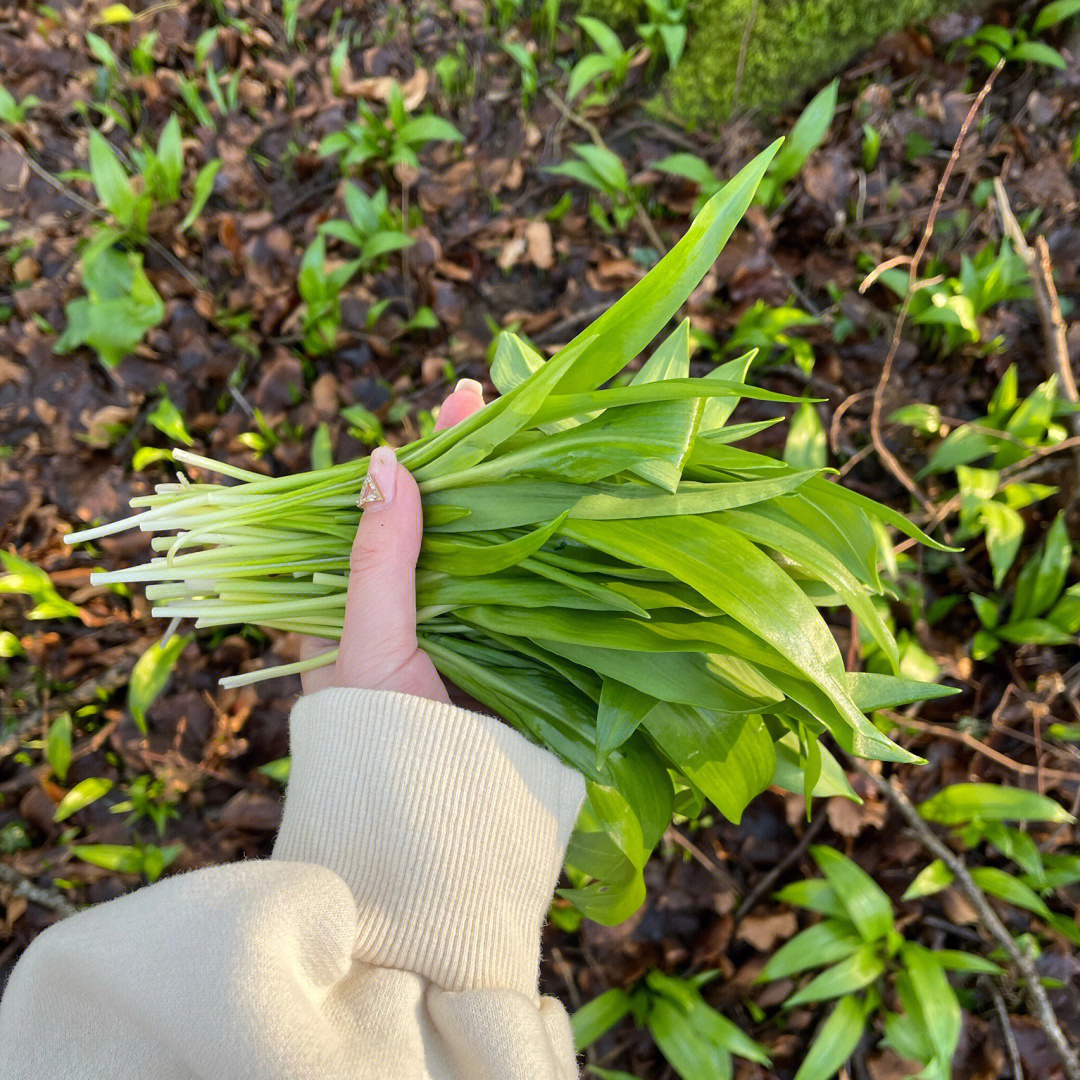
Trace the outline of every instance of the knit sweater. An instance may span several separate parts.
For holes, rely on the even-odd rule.
[[[277,1080],[576,1080],[578,1074],[569,1019],[561,1003],[538,992],[541,929],[585,789],[580,775],[503,723],[463,709],[396,693],[334,688],[300,698],[290,719],[291,769],[282,825],[271,857],[182,873],[62,921],[38,937],[15,967],[0,1003],[0,1079]]]

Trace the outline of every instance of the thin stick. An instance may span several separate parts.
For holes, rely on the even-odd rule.
[[[1022,1064],[1016,1039],[1008,1015],[1004,1000],[1000,992],[990,978],[980,979],[980,981],[993,1000],[999,1023],[1012,1070],[1013,1080],[1024,1080]]]
[[[551,88],[546,88],[545,93],[566,119],[575,124],[588,134],[595,145],[609,153],[614,153],[610,149],[596,126],[573,111],[567,103]],[[652,244],[661,256],[665,254],[667,249],[663,241],[638,198],[631,192],[630,197],[634,205],[637,218]]]
[[[1080,400],[1069,357],[1065,325],[1056,288],[1054,284],[1048,244],[1042,234],[1036,238],[1036,252],[1028,243],[1013,212],[1001,178],[996,176],[993,182],[997,208],[1003,231],[1026,264],[1032,285],[1033,297],[1043,333],[1046,363],[1051,373],[1057,375],[1062,396],[1074,404]],[[1080,436],[1080,415],[1073,413],[1069,417],[1069,424],[1074,436]],[[1075,462],[1080,475],[1080,455]]]
[[[825,813],[820,813],[805,831],[803,835],[794,848],[756,884],[734,914],[734,925],[737,926],[788,869],[799,861],[817,835],[823,828],[827,819]]]
[[[1018,774],[1039,776],[1040,772],[1045,778],[1076,783],[1080,783],[1080,774],[1066,771],[1037,767],[1014,761],[1006,755],[995,750],[973,736],[970,732],[958,731],[948,727],[906,717],[890,712],[886,714],[900,726],[906,727],[965,745],[977,753]]]
[[[741,38],[734,83],[731,108],[733,112],[737,107],[742,86],[749,43],[756,24],[759,0],[753,0]]]
[[[852,763],[901,814],[926,849],[948,866],[958,887],[973,905],[987,930],[1000,944],[1019,970],[1024,980],[1024,991],[1031,1009],[1055,1048],[1067,1080],[1080,1080],[1080,1064],[1075,1051],[1062,1031],[1030,954],[1021,951],[1014,939],[971,876],[964,860],[937,837],[904,792],[892,782],[875,775],[857,760]]]
[[[919,266],[928,246],[944,195],[959,157],[963,143],[974,119],[1004,64],[1003,57],[990,74],[965,117],[939,184],[923,234],[909,267],[909,285],[896,320],[892,337],[874,395],[870,423],[871,439],[880,459],[888,469],[921,504],[928,515],[932,516],[935,508],[916,482],[906,471],[884,441],[881,430],[884,395],[901,340],[903,328],[915,290]]]
[[[21,896],[31,902],[50,909],[65,917],[76,914],[78,910],[74,905],[56,890],[39,886],[8,865],[0,862],[0,882],[10,887],[17,896]]]
[[[664,835],[664,839],[674,843],[683,848],[718,881],[726,888],[731,889],[737,896],[740,891],[736,883],[729,873],[715,863],[696,845],[679,831],[675,826],[671,824]]]

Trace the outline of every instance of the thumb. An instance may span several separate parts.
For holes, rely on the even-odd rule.
[[[415,655],[417,648],[414,568],[419,554],[422,532],[421,494],[410,472],[398,463],[392,447],[376,448],[371,454],[368,477],[361,494],[362,516],[350,557],[350,576],[336,676],[338,685],[380,690]]]

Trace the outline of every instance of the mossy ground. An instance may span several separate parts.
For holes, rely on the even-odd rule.
[[[690,9],[692,31],[686,54],[677,69],[665,80],[664,95],[668,111],[691,125],[724,121],[737,108],[768,114],[787,106],[807,89],[838,73],[855,55],[889,33],[963,5],[965,0],[695,0]],[[588,9],[616,24],[629,24],[640,18],[644,5],[640,0],[591,0]],[[738,77],[739,54],[745,36],[746,54],[741,81]]]

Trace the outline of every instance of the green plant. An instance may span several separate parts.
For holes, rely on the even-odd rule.
[[[0,549],[0,564],[6,572],[0,578],[0,595],[26,595],[33,601],[34,606],[25,616],[32,620],[79,618],[82,613],[79,607],[59,595],[46,571],[10,552]]]
[[[585,104],[607,101],[613,92],[624,84],[631,63],[637,54],[637,47],[624,48],[616,32],[597,18],[578,15],[575,20],[597,47],[598,51],[585,55],[575,64],[570,73],[567,91],[567,101],[572,102],[591,83],[597,83],[597,90],[585,100]]]
[[[356,185],[350,182],[345,184],[344,199],[348,221],[334,220],[325,223],[318,228],[322,235],[335,238],[357,249],[356,269],[364,269],[379,264],[384,256],[412,245],[415,241],[404,232],[400,215],[395,216],[388,208],[388,194],[385,187],[381,187],[370,197]]]
[[[112,814],[129,813],[124,825],[132,825],[144,817],[152,821],[159,838],[163,835],[169,821],[178,817],[180,812],[175,803],[166,796],[164,781],[147,774],[135,778],[128,788],[127,798],[109,808]]]
[[[922,1063],[926,1080],[948,1080],[960,1033],[961,1006],[945,972],[996,974],[1001,970],[990,961],[960,950],[930,950],[904,937],[897,931],[891,901],[871,877],[850,859],[830,848],[815,845],[810,852],[825,878],[803,880],[782,888],[776,899],[826,916],[788,941],[770,959],[758,978],[759,982],[793,978],[817,968],[825,968],[785,1000],[784,1009],[831,1000],[838,1002],[819,1028],[794,1080],[830,1080],[848,1061],[875,1015],[881,1017],[885,1034],[884,1044],[893,1047],[901,1056]],[[889,1011],[889,986],[894,990],[904,1012]]]
[[[66,307],[67,327],[53,348],[58,353],[68,353],[83,345],[91,347],[106,368],[116,367],[139,344],[147,330],[161,324],[165,315],[164,302],[144,272],[142,254],[121,251],[111,246],[102,246],[101,241],[111,242],[113,237],[105,232],[85,250],[81,259],[82,279],[86,295],[69,302]]]
[[[1068,66],[1060,52],[1036,38],[1042,32],[1080,13],[1080,0],[1054,0],[1039,10],[1029,34],[1021,24],[1010,29],[993,23],[985,24],[971,35],[961,40],[960,45],[967,48],[972,56],[982,60],[985,65],[993,69],[1003,57],[1007,62],[1032,63],[1063,70]]]
[[[805,312],[790,299],[787,304],[776,306],[770,305],[763,300],[758,300],[740,317],[731,336],[724,345],[723,352],[730,355],[757,349],[755,363],[762,365],[794,363],[808,375],[814,367],[814,353],[810,343],[803,338],[790,333],[792,329],[820,324],[820,319]]]
[[[425,531],[417,578],[419,640],[441,672],[585,775],[589,794],[567,857],[576,885],[564,894],[593,919],[618,923],[640,905],[645,889],[642,868],[675,812],[697,818],[706,799],[733,822],[770,783],[817,795],[852,794],[841,769],[819,738],[827,730],[848,752],[888,760],[919,760],[884,736],[865,712],[951,692],[889,675],[846,672],[834,636],[807,592],[827,586],[860,617],[895,666],[897,646],[870,600],[880,590],[878,520],[940,549],[899,514],[817,475],[731,444],[759,426],[727,424],[740,398],[799,401],[745,384],[748,357],[729,362],[704,379],[689,379],[690,335],[686,319],[667,335],[628,384],[600,390],[665,328],[713,262],[747,207],[775,149],[770,147],[727,184],[663,260],[605,314],[547,362],[518,337],[502,334],[490,375],[502,395],[462,423],[400,449],[398,458],[417,478],[425,505]],[[196,619],[196,628],[243,624],[340,637],[351,539],[368,459],[351,460],[317,473],[271,478],[176,449],[175,461],[221,472],[235,484],[162,485],[137,516],[68,537],[81,542],[136,526],[162,534],[151,543],[166,554],[138,567],[93,575],[95,583],[149,583],[157,617]],[[334,662],[333,654],[229,678],[231,686]],[[222,530],[230,534],[227,552],[215,544]]]
[[[521,17],[526,5],[526,0],[488,0],[487,8],[494,11],[497,27],[500,31],[504,31],[517,19]]]
[[[772,161],[754,200],[772,210],[782,204],[784,187],[799,174],[810,154],[820,146],[826,137],[836,109],[839,80],[834,80],[814,96],[793,126],[780,151]],[[711,197],[723,184],[710,167],[700,156],[686,152],[678,152],[651,164],[652,168],[690,180],[701,188],[703,198]]]
[[[981,626],[971,644],[972,657],[977,660],[987,659],[1000,648],[1001,643],[1059,645],[1076,644],[1080,625],[1080,584],[1064,589],[1073,551],[1062,513],[1055,518],[1042,547],[1029,558],[1017,577],[1011,602],[1008,606],[1002,598],[987,597],[972,593],[971,599]]]
[[[551,174],[566,177],[584,184],[605,196],[615,230],[621,230],[638,213],[640,205],[639,193],[632,186],[620,157],[608,149],[590,144],[572,144],[571,149],[577,157],[557,165],[546,167],[545,171]],[[590,199],[589,215],[605,232],[612,233],[613,227],[603,206],[594,199]]]
[[[645,0],[648,16],[647,21],[637,26],[637,32],[655,58],[662,50],[666,55],[670,68],[675,68],[682,56],[686,44],[689,0]]]
[[[523,110],[527,112],[530,104],[537,92],[539,85],[539,74],[534,57],[525,44],[514,41],[501,41],[500,46],[513,60],[519,69],[521,82],[521,102]]]
[[[748,1036],[736,1025],[706,1003],[699,989],[720,975],[719,971],[708,971],[686,979],[669,976],[655,969],[630,990],[615,988],[608,990],[577,1010],[571,1018],[576,1049],[580,1052],[593,1043],[628,1015],[632,1015],[638,1028],[646,1028],[676,1074],[686,1080],[731,1077],[733,1055],[768,1067],[771,1063],[763,1047]],[[592,1069],[600,1077],[611,1075],[606,1070]]]
[[[338,266],[331,271],[327,269],[325,239],[320,234],[307,250],[301,262],[297,285],[300,296],[306,305],[303,314],[303,347],[308,354],[313,356],[325,354],[335,349],[341,322],[340,293],[362,264],[362,259],[355,259]]]
[[[813,97],[788,133],[783,146],[772,163],[757,193],[757,201],[770,209],[775,209],[783,200],[783,188],[799,174],[811,154],[823,143],[826,138],[836,110],[839,80],[835,79]]]
[[[134,845],[96,844],[92,845],[72,845],[70,849],[72,855],[90,864],[119,873],[134,874],[143,874],[150,883],[156,881],[167,867],[183,852],[183,844],[171,845],[163,848],[151,844]]]
[[[476,71],[470,60],[463,42],[458,41],[453,50],[440,57],[433,66],[433,71],[439,81],[444,97],[448,103],[465,100],[474,96],[476,87]]]
[[[912,295],[908,315],[909,321],[924,328],[928,343],[944,356],[964,346],[974,346],[982,354],[1001,347],[1000,337],[989,342],[984,341],[978,319],[997,304],[1031,298],[1031,292],[1027,267],[1022,258],[1013,251],[1009,242],[1003,240],[997,252],[988,244],[972,258],[962,253],[960,276],[945,276],[941,263],[932,259],[926,272],[929,279],[940,276],[942,280],[917,289]],[[878,280],[902,299],[908,294],[909,274],[895,267],[881,273]]]
[[[21,102],[17,102],[13,94],[0,84],[0,123],[12,125],[22,124],[28,112],[40,104],[40,99],[33,95],[27,95]]]
[[[152,645],[140,656],[133,669],[128,686],[127,705],[133,719],[141,732],[146,733],[146,712],[167,686],[172,670],[184,649],[191,640],[189,636],[173,635],[166,641]]]
[[[917,807],[923,819],[952,828],[954,836],[968,851],[986,842],[1024,871],[1020,877],[993,866],[980,866],[970,869],[973,880],[984,892],[1035,914],[1074,945],[1080,945],[1080,929],[1070,917],[1051,911],[1043,899],[1058,889],[1080,882],[1080,856],[1065,854],[1043,855],[1030,833],[1010,826],[1007,822],[1071,824],[1076,820],[1052,799],[1027,790],[982,783],[964,783],[948,786]],[[953,874],[941,860],[934,860],[914,878],[903,899],[932,895],[953,883]]]
[[[320,144],[319,152],[322,157],[341,155],[340,163],[343,170],[372,161],[387,166],[403,163],[415,168],[419,166],[418,151],[430,143],[438,141],[461,142],[462,136],[450,122],[429,112],[413,117],[406,108],[400,87],[395,82],[389,89],[386,114],[381,116],[365,100],[358,101],[358,119],[343,130],[326,136]]]

